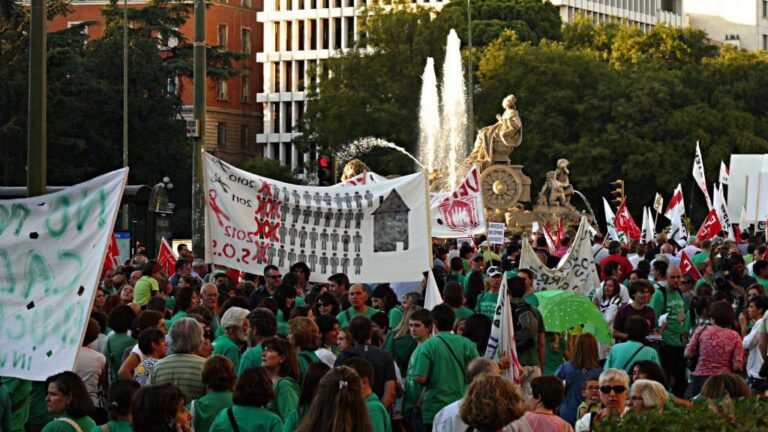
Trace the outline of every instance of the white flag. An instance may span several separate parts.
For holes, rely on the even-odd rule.
[[[620,241],[624,240],[625,236],[617,230],[614,224],[615,215],[609,204],[607,200],[603,197],[605,215],[605,219],[607,228],[607,234],[609,239]]]
[[[695,159],[694,157],[693,171],[692,171],[694,179],[704,194],[707,205],[710,210],[713,208],[712,202],[709,195],[705,178],[705,173],[703,164],[703,160],[699,146],[698,140],[697,140]]]
[[[751,225],[747,218],[747,214],[745,206],[743,204],[742,208],[739,223],[739,227],[742,232],[744,232],[749,229]]]
[[[728,210],[727,203],[724,196],[722,184],[718,185],[716,183],[714,193],[714,208],[721,223],[722,228],[728,232],[728,239],[735,239],[735,234],[732,227]]]
[[[680,206],[680,213],[682,216],[685,212],[684,205],[684,199],[681,184],[678,184],[673,193],[672,197],[671,197],[666,210],[664,213],[664,216],[671,220],[674,209],[678,206]]]
[[[720,171],[719,176],[719,180],[721,184],[728,185],[729,181],[729,169],[721,159]]]
[[[640,241],[647,242],[653,242],[655,234],[654,229],[655,231],[652,214],[650,208],[644,208],[643,231],[643,235]]]
[[[515,342],[514,324],[507,286],[507,278],[503,277],[492,323],[492,328],[487,347],[485,358],[497,361],[504,356],[509,356],[510,363],[509,367],[501,371],[503,377],[518,385],[520,384],[520,367]]]
[[[432,270],[427,271],[428,275],[427,285],[424,302],[424,308],[428,310],[432,310],[436,306],[443,303],[442,297],[440,293]]]
[[[649,216],[649,225],[652,236],[651,241],[655,237],[656,229],[655,225],[655,221],[650,210],[651,209],[648,210]]]
[[[647,207],[643,207],[643,214],[641,226],[641,235],[640,240],[644,242],[647,241],[646,239],[648,235],[648,211]]]
[[[669,236],[669,238],[677,242],[681,240],[687,240],[688,235],[685,227],[682,222],[681,216],[681,212],[682,206],[676,206],[672,214]]]

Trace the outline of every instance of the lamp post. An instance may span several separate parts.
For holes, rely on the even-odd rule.
[[[204,208],[202,168],[202,153],[205,148],[205,122],[206,100],[206,63],[205,4],[205,0],[194,0],[195,29],[194,42],[194,70],[193,74],[194,84],[194,111],[193,116],[196,123],[196,136],[193,148],[192,185],[192,234],[193,250],[204,250],[205,241],[204,234]]]
[[[123,4],[124,8],[123,13],[123,34],[124,38],[123,49],[123,115],[122,148],[122,153],[123,167],[127,168],[129,164],[128,161],[128,56],[128,50],[129,46],[128,35],[127,0],[123,0]],[[127,230],[129,222],[129,210],[127,205],[122,205],[122,228]]]
[[[465,151],[469,149],[471,145],[474,132],[473,123],[473,81],[472,77],[473,73],[472,50],[472,38],[471,15],[471,0],[467,0],[467,14],[468,36],[468,57],[467,80],[467,100],[468,108],[467,131],[467,147]]]
[[[47,179],[47,126],[46,122],[47,102],[47,93],[46,62],[47,58],[46,35],[46,0],[31,0],[30,4],[29,73],[28,96],[28,130],[27,191],[28,196],[37,196],[45,194]]]

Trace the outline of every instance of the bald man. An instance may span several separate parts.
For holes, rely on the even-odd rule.
[[[467,431],[469,427],[463,422],[460,416],[460,411],[463,398],[446,406],[435,415],[432,425],[432,431],[446,431],[463,432]],[[465,379],[467,387],[480,375],[486,373],[496,375],[500,375],[500,370],[498,364],[490,359],[482,358],[478,358],[471,361],[468,366],[465,375]]]
[[[368,297],[368,293],[363,284],[354,284],[348,292],[348,296],[350,307],[337,315],[336,318],[339,322],[340,328],[346,328],[354,317],[358,315],[363,315],[370,318],[380,310],[367,305]]]
[[[671,379],[670,386],[673,393],[678,397],[683,397],[687,386],[686,371],[686,363],[684,357],[684,349],[688,338],[688,334],[684,327],[686,312],[684,300],[680,288],[682,278],[680,269],[676,266],[670,266],[666,273],[666,286],[660,286],[653,295],[650,305],[654,310],[656,318],[662,323],[657,323],[664,342],[660,350],[661,363],[667,375]],[[665,315],[665,319],[660,318]]]

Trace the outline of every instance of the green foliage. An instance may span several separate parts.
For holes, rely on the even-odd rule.
[[[741,399],[732,400],[728,398],[718,401],[697,403],[693,408],[665,408],[663,413],[652,412],[642,415],[627,414],[620,421],[600,423],[594,427],[596,432],[655,432],[678,431],[705,432],[715,431],[742,432],[764,430],[768,427],[768,418],[764,415],[768,407],[768,402],[757,398]]]
[[[290,166],[283,166],[273,160],[267,160],[260,157],[256,157],[247,161],[241,168],[246,171],[265,177],[287,183],[294,184],[303,184],[303,181],[297,178],[291,170]]]

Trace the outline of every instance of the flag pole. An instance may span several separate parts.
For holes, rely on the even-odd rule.
[[[429,172],[425,169],[423,169],[425,180],[425,191],[427,208],[426,215],[427,223],[428,245],[428,270],[431,271],[433,264],[434,259],[432,245],[432,236],[431,213],[431,200],[429,186]]]

